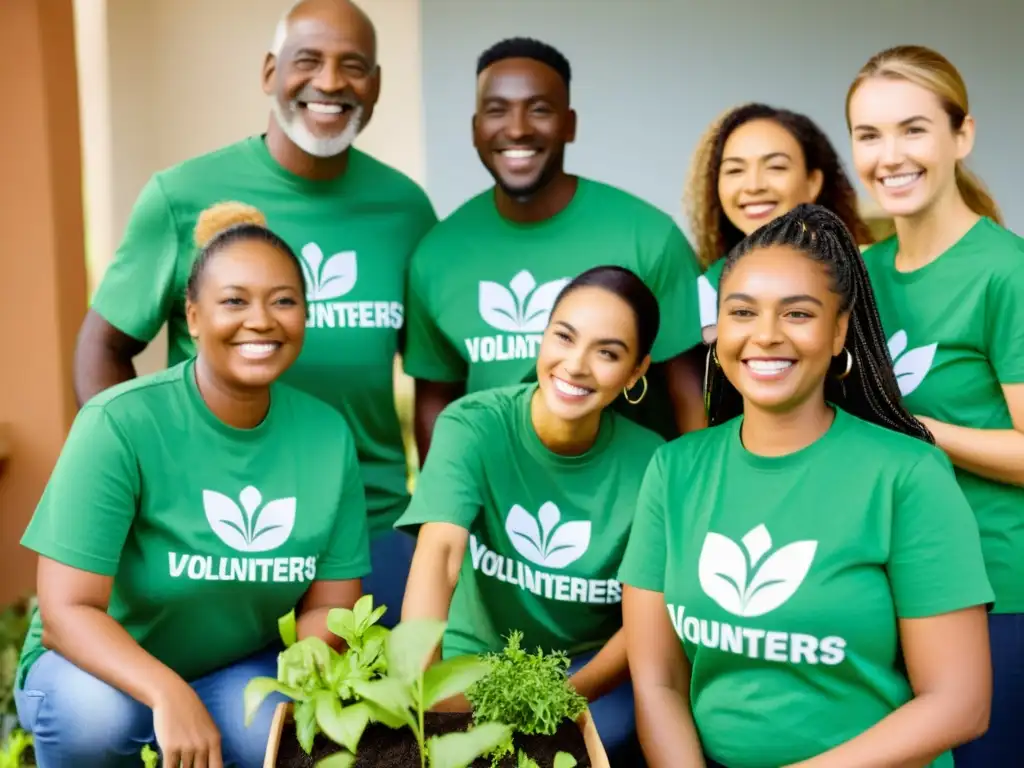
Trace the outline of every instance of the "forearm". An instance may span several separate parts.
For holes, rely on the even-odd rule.
[[[316,637],[324,641],[335,650],[342,650],[345,645],[345,641],[327,629],[327,617],[331,607],[320,607],[301,612],[296,622],[296,629],[297,639],[301,640],[308,637]]]
[[[442,411],[452,402],[465,392],[465,384],[458,382],[434,382],[417,379],[415,383],[415,391],[413,421],[413,429],[420,467],[424,465],[429,448],[435,424]]]
[[[600,698],[628,680],[629,675],[624,631],[621,629],[615,633],[592,659],[570,677],[570,682],[580,694],[592,702]]]
[[[92,349],[86,354],[76,354],[74,377],[74,386],[77,403],[79,407],[99,393],[120,383],[136,378],[137,374],[131,357],[126,359],[116,354],[112,350],[102,347],[98,354]]]
[[[814,758],[794,764],[789,768],[916,768],[929,765],[937,756],[958,745],[981,735],[987,726],[987,719],[965,709],[954,695],[924,694],[913,699],[858,736]]]
[[[938,445],[956,466],[988,479],[1024,487],[1024,433],[1013,429],[993,430],[977,429],[948,424],[928,418],[917,417],[932,431]]]
[[[707,422],[703,399],[703,360],[699,353],[702,348],[696,347],[666,362],[666,374],[676,422],[680,435],[706,428]]]
[[[91,606],[68,606],[60,609],[55,616],[44,616],[44,644],[58,653],[79,668],[151,708],[155,706],[162,692],[172,685],[185,683],[179,675],[147,652],[131,637],[125,629],[105,612]]]
[[[679,692],[670,687],[634,685],[637,732],[649,768],[705,768],[703,752],[688,702]]]

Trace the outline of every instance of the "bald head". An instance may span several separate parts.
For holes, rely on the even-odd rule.
[[[296,25],[305,26],[304,22],[311,21],[329,26],[341,32],[350,34],[356,37],[368,37],[371,42],[373,59],[376,63],[376,31],[371,19],[358,5],[350,0],[297,0],[282,17],[278,23],[269,52],[276,57],[280,55],[288,41],[291,32]]]

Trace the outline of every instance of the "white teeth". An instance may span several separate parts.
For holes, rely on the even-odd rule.
[[[554,378],[554,384],[556,389],[564,394],[572,396],[585,396],[590,394],[592,390],[591,390],[573,385],[558,378]]]
[[[777,360],[750,360],[746,363],[755,373],[769,374],[778,373],[789,368],[793,365],[793,361]]]
[[[278,343],[253,343],[244,343],[239,345],[239,351],[242,356],[255,359],[264,358],[270,355],[279,348]]]
[[[311,102],[306,105],[309,111],[322,114],[330,114],[334,115],[339,114],[343,111],[343,105],[331,103],[321,103]]]
[[[537,154],[536,150],[528,149],[507,149],[502,151],[502,154],[509,159],[526,159],[534,156]]]
[[[775,208],[776,204],[774,203],[764,203],[760,204],[751,204],[743,206],[746,213],[753,215],[758,215],[766,213]]]
[[[881,181],[883,185],[888,188],[898,188],[908,185],[919,178],[923,172],[916,172],[884,177]]]

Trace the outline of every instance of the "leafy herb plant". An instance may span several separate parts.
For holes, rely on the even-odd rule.
[[[141,757],[144,768],[158,768],[159,764],[159,754],[151,745],[147,744],[143,746],[141,753]]]
[[[23,730],[15,729],[9,734],[5,743],[0,746],[0,768],[20,768],[24,765],[23,761],[26,752],[32,744],[32,736]]]
[[[555,755],[553,768],[575,768],[577,762],[573,756],[566,752],[559,752]],[[520,749],[517,756],[517,768],[540,768],[539,764]]]
[[[570,662],[563,652],[546,652],[538,648],[534,655],[521,648],[523,634],[515,629],[508,637],[506,647],[499,653],[489,653],[482,658],[488,667],[487,673],[468,688],[465,695],[473,707],[474,718],[477,723],[495,722],[506,723],[517,733],[552,735],[566,718],[575,721],[586,709],[588,701],[569,684],[567,672]],[[511,736],[491,753],[493,767],[497,766],[501,758],[514,752]]]

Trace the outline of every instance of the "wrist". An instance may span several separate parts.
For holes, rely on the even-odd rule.
[[[181,690],[182,686],[189,687],[184,680],[168,668],[162,668],[154,673],[146,676],[143,685],[138,692],[139,701],[151,709],[156,709],[175,697]]]

